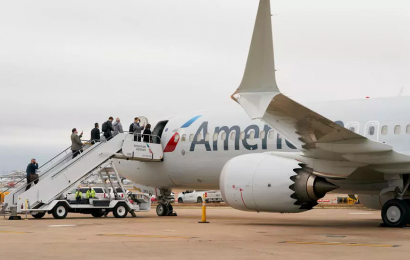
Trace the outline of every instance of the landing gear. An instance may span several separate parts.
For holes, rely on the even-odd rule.
[[[158,200],[158,204],[156,210],[156,212],[158,216],[177,216],[177,214],[173,211],[173,207],[171,204],[171,199],[170,201],[171,194],[171,190],[169,189],[160,189],[160,194]]]
[[[395,193],[395,199],[390,200],[385,203],[382,208],[381,216],[383,221],[383,225],[387,227],[403,227],[410,224],[410,200],[406,199],[403,199],[405,194],[410,186],[410,179],[408,176],[402,176],[407,178],[403,191],[402,191],[397,186]]]
[[[409,223],[410,221],[410,207],[407,201],[404,200],[394,199],[387,202],[383,205],[381,216],[384,224],[389,227],[402,227]]]

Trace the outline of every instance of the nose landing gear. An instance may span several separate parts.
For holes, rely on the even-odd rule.
[[[171,204],[171,199],[170,201],[171,194],[171,190],[169,189],[160,189],[160,194],[158,200],[158,204],[156,210],[157,215],[160,216],[177,216],[177,214],[178,213],[174,212],[173,207]]]

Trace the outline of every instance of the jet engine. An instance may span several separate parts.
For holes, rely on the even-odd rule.
[[[291,159],[265,154],[249,154],[236,157],[228,161],[225,165],[221,173],[220,180],[220,189],[225,202],[234,208],[246,211],[291,213],[296,213],[309,210],[317,204],[317,200],[321,198],[328,192],[338,187],[323,178],[312,174],[312,170],[303,165],[301,162]]]

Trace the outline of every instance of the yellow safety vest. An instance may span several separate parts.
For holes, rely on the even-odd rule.
[[[92,191],[88,190],[87,189],[86,198],[91,198],[89,197],[94,198],[95,198],[96,193],[95,190],[91,189],[91,190]]]
[[[76,199],[77,197],[81,197],[82,199],[82,192],[81,191],[77,191],[75,195]]]

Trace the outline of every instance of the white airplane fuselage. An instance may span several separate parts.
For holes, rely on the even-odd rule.
[[[211,189],[219,189],[219,179],[221,171],[226,162],[234,157],[245,154],[276,151],[281,152],[298,152],[300,151],[285,139],[286,133],[279,133],[260,120],[250,120],[248,116],[238,104],[238,108],[227,111],[214,111],[200,112],[172,117],[168,119],[161,136],[161,140],[164,150],[164,162],[145,162],[116,160],[117,169],[121,175],[137,183],[153,187],[170,188]],[[410,134],[410,106],[410,97],[387,98],[341,101],[312,104],[308,107],[334,121],[342,124],[347,128],[370,139],[389,144],[402,153],[409,154]]]

